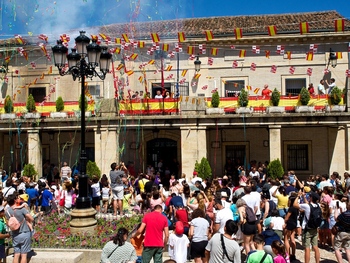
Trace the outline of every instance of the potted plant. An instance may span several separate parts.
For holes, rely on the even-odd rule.
[[[88,109],[88,102],[86,96],[84,96],[85,110],[85,117],[91,117],[91,111],[86,110]],[[76,117],[80,117],[81,115],[81,105],[82,107],[81,95],[79,98],[79,107],[80,111],[75,113]]]
[[[38,174],[33,164],[29,163],[27,165],[26,163],[23,169],[23,176],[26,176],[30,178],[34,181],[37,181],[37,178],[36,177]]]
[[[332,106],[326,108],[330,110],[328,111],[337,112],[341,112],[345,111],[345,105],[339,105],[339,104],[342,100],[343,95],[343,91],[336,86],[332,89],[332,90],[329,97],[330,103]]]
[[[92,176],[97,176],[99,179],[101,176],[101,172],[99,168],[96,163],[97,162],[93,162],[89,160],[87,163],[86,168],[86,172],[89,178],[91,179],[94,177]]]
[[[283,167],[279,159],[275,159],[268,164],[267,169],[267,174],[269,178],[274,179],[281,179],[283,177],[284,171]]]
[[[195,168],[194,170],[198,173],[198,177],[202,178],[203,179],[208,179],[212,177],[212,170],[208,161],[204,156],[199,164],[197,160],[195,164]]]
[[[300,102],[301,106],[296,106],[295,111],[299,113],[312,112],[316,111],[314,106],[308,106],[308,104],[311,98],[309,91],[304,87],[301,88],[299,95],[299,104]]]
[[[268,113],[282,113],[286,110],[285,109],[284,107],[280,107],[278,106],[280,101],[280,92],[275,88],[271,94],[270,100],[270,104],[272,104],[272,106],[268,107],[267,110]]]
[[[14,119],[16,116],[14,112],[13,114],[14,106],[13,108],[13,103],[11,97],[12,96],[7,95],[5,99],[4,106],[5,113],[3,114],[1,114],[1,119]]]
[[[209,114],[224,114],[224,108],[219,108],[220,100],[219,94],[217,90],[216,90],[212,93],[211,106],[211,107],[206,109],[206,113]]]
[[[51,112],[50,115],[51,118],[63,118],[67,117],[67,113],[62,111],[64,110],[64,102],[61,96],[59,96],[56,101],[56,112]]]
[[[251,113],[253,112],[253,108],[251,107],[249,108],[247,107],[249,102],[249,95],[248,91],[243,88],[240,92],[239,94],[238,101],[238,107],[236,109],[236,113]]]
[[[24,117],[27,118],[40,118],[41,114],[37,112],[36,111],[36,107],[34,98],[32,94],[29,94],[29,95],[26,102],[26,106],[27,112]]]

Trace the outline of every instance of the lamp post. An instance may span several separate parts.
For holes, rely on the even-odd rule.
[[[104,80],[109,70],[112,55],[107,51],[107,47],[102,47],[97,44],[97,39],[93,38],[90,44],[90,38],[85,35],[85,31],[80,31],[80,35],[75,39],[76,47],[72,49],[72,52],[67,55],[68,48],[63,45],[61,40],[58,40],[56,45],[52,48],[54,58],[54,62],[61,76],[71,74],[74,81],[78,78],[81,82],[81,95],[80,99],[81,103],[81,127],[80,160],[79,191],[79,195],[76,202],[76,209],[73,210],[71,214],[72,218],[70,224],[72,232],[79,232],[82,230],[91,231],[96,223],[95,216],[96,212],[91,206],[90,198],[88,195],[88,175],[86,175],[86,165],[87,161],[85,139],[85,86],[85,78],[90,78],[97,77]],[[100,72],[96,71],[99,66]],[[68,67],[66,62],[68,59]]]

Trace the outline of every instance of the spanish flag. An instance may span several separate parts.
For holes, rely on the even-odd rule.
[[[126,43],[130,43],[130,41],[127,34],[125,33],[123,33],[122,36],[124,40]]]
[[[211,55],[216,56],[218,53],[218,48],[212,48],[211,53]]]
[[[130,76],[135,73],[134,72],[133,70],[130,70],[125,73],[129,76]]]
[[[109,39],[111,38],[106,35],[102,33],[99,34],[102,39],[106,41],[107,40],[111,40]]]
[[[52,67],[51,65],[48,71],[48,74],[52,74]]]
[[[308,61],[312,61],[313,59],[313,57],[314,53],[312,52],[308,52],[306,56],[306,60]]]
[[[145,42],[143,41],[139,41],[138,44],[139,48],[144,48],[145,44]]]
[[[270,51],[269,50],[265,50],[265,54],[266,58],[270,58]]]
[[[151,33],[151,36],[153,43],[159,43],[160,41],[159,35],[156,33]]]
[[[336,58],[338,59],[342,59],[342,52],[336,52]]]
[[[210,30],[205,30],[206,40],[209,41],[213,40],[214,37],[212,31]]]
[[[335,28],[335,32],[339,32],[344,31],[344,19],[340,18],[341,19],[336,19],[334,22]]]
[[[268,26],[268,32],[269,36],[275,36],[277,33],[277,27],[273,25],[272,26]]]
[[[168,65],[166,69],[166,71],[171,71],[172,67],[171,65]]]
[[[259,94],[258,93],[260,89],[261,88],[255,88],[254,91],[255,94]]]
[[[148,63],[148,64],[153,65],[155,62],[155,60],[150,60]]]
[[[115,43],[117,44],[121,44],[121,38],[115,38]]]
[[[143,77],[141,75],[138,79],[141,84],[143,81]]]
[[[45,76],[43,72],[40,78],[40,79],[44,79],[44,75]]]
[[[185,37],[185,33],[183,32],[178,32],[178,40],[180,43],[185,42],[186,38]]]
[[[18,44],[23,45],[24,43],[24,39],[19,35],[15,35],[15,38]]]
[[[12,57],[9,56],[5,57],[5,63],[9,64],[8,63],[10,62],[11,58]]]
[[[239,57],[245,57],[246,53],[246,50],[242,49],[244,50],[240,50]]]
[[[186,69],[182,71],[181,76],[184,77],[186,76],[188,70]]]
[[[300,34],[304,34],[309,33],[309,26],[308,22],[301,22],[299,26],[300,30]]]
[[[248,91],[252,90],[252,86],[248,85],[247,86],[247,90],[250,90]]]
[[[134,53],[129,57],[133,60],[135,60],[138,56],[138,54]]]
[[[195,47],[191,46],[188,46],[187,51],[187,52],[189,55],[193,55],[194,53]]]
[[[166,52],[169,50],[169,44],[163,44],[163,46],[162,50]]]
[[[197,73],[196,75],[195,73],[194,79],[198,80],[200,78],[201,74]]]
[[[234,30],[235,38],[237,39],[241,39],[243,36],[242,32],[242,28],[235,28]]]
[[[120,54],[121,50],[121,49],[117,47],[116,49],[115,47],[114,53],[119,54]]]
[[[290,51],[285,52],[287,53],[287,59],[290,60],[291,60],[291,58],[292,52]]]
[[[124,64],[120,63],[116,69],[119,71],[120,70],[123,68],[124,68]]]

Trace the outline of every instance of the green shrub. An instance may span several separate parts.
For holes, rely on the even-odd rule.
[[[195,166],[195,170],[198,174],[198,178],[199,177],[203,179],[211,178],[212,176],[212,170],[208,161],[204,156],[199,164],[198,161],[196,161]]]
[[[240,107],[247,107],[247,106],[249,102],[249,95],[248,91],[247,91],[243,88],[240,92],[238,100],[238,103]]]
[[[336,86],[331,90],[330,99],[332,105],[337,105],[341,102],[342,98],[342,93],[341,89],[340,89]]]
[[[60,112],[64,110],[64,102],[61,96],[59,96],[56,101],[56,112]]]
[[[96,164],[96,162],[93,162],[89,160],[87,163],[86,168],[86,172],[88,176],[90,179],[94,176],[98,176],[99,179],[101,176],[101,172],[99,168]]]
[[[284,171],[283,167],[279,159],[275,159],[268,164],[267,169],[267,175],[272,179],[281,179],[283,177]]]
[[[11,97],[12,96],[7,95],[5,99],[4,106],[5,113],[12,113],[14,109],[13,104]]]
[[[212,95],[211,105],[212,107],[217,108],[219,106],[220,102],[220,98],[218,92],[219,91],[215,91]]]
[[[23,176],[25,176],[29,177],[34,180],[36,180],[36,175],[38,175],[37,171],[35,169],[34,165],[29,163],[27,165],[26,163],[23,169]]]
[[[34,112],[36,111],[36,107],[34,98],[32,94],[29,94],[28,99],[27,97],[26,108],[28,112]]]
[[[275,88],[272,93],[270,99],[271,104],[274,106],[278,106],[280,101],[280,92]]]
[[[88,106],[88,102],[86,97],[84,94],[85,106],[85,110],[87,110]],[[79,98],[79,108],[81,111],[81,105],[82,107],[81,100],[81,95]]]
[[[308,90],[306,89],[308,88],[302,87],[301,91],[300,89],[299,99],[300,103],[305,106],[308,105],[309,101],[310,101],[310,94]]]

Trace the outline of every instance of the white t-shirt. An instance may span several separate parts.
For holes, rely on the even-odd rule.
[[[299,204],[301,210],[302,209],[304,212],[304,216],[302,224],[302,229],[304,229],[307,223],[309,218],[310,218],[310,206],[309,206],[310,204],[314,207],[316,207],[318,204],[309,203],[309,204]]]
[[[187,261],[187,248],[189,244],[189,240],[187,236],[183,234],[184,235],[179,236],[174,233],[171,233],[169,237],[169,242],[168,240],[169,248],[169,257],[179,263],[186,263]]]
[[[256,198],[258,197],[252,192],[249,194],[247,194],[242,197],[242,199],[246,202],[247,206],[248,206],[253,209],[254,212],[255,210],[255,206],[259,207],[258,208],[257,212],[259,212],[260,215],[260,198]],[[255,213],[257,214],[259,213]]]
[[[253,172],[252,170],[249,174],[252,178],[257,177],[259,178],[260,177],[260,173],[257,171]]]
[[[92,195],[92,197],[100,197],[101,195],[100,186],[99,182],[96,183],[91,185]]]
[[[283,231],[283,227],[284,223],[285,223],[283,218],[281,217],[271,217],[271,223],[273,223],[273,225],[272,229],[274,230],[278,230]]]
[[[190,225],[194,227],[193,236],[192,241],[194,242],[207,241],[208,239],[207,232],[208,234],[209,223],[206,219],[199,217],[194,219],[190,222]]]
[[[223,254],[223,249],[221,243],[221,235],[217,233],[210,240],[207,245],[205,249],[210,252],[210,256],[209,263],[215,263],[219,262],[222,263],[237,262],[241,262],[241,254],[238,243],[234,240],[231,240],[223,236],[223,242],[224,242],[227,253],[232,261],[229,261],[229,260],[226,255],[224,257]]]
[[[226,222],[230,219],[234,220],[233,219],[233,214],[230,208],[224,208],[220,210],[219,210],[216,215],[215,222],[216,224],[220,224],[220,227],[218,232],[224,234],[224,229]]]
[[[258,208],[256,214],[256,215],[260,215],[261,214],[260,207],[261,197],[260,193],[259,193],[255,191],[253,192],[251,192],[250,195],[254,196],[258,201],[257,200]]]
[[[4,197],[7,197],[15,192],[17,190],[13,187],[12,186],[8,187],[5,187],[2,191],[2,192],[4,195]]]
[[[278,200],[277,198],[272,196],[272,195],[276,190],[278,187],[279,186],[274,186],[276,185],[272,186],[269,190],[270,196],[270,200],[274,201],[274,202],[277,206]],[[277,194],[275,195],[280,194],[278,190],[276,193]]]
[[[331,215],[329,216],[333,217],[332,216],[334,217],[335,210],[337,209],[337,202],[339,202],[339,204],[338,215],[342,214],[341,213],[346,211],[347,210],[346,207],[346,203],[344,203],[338,200],[335,200],[333,199],[330,204],[330,206],[332,209]]]

